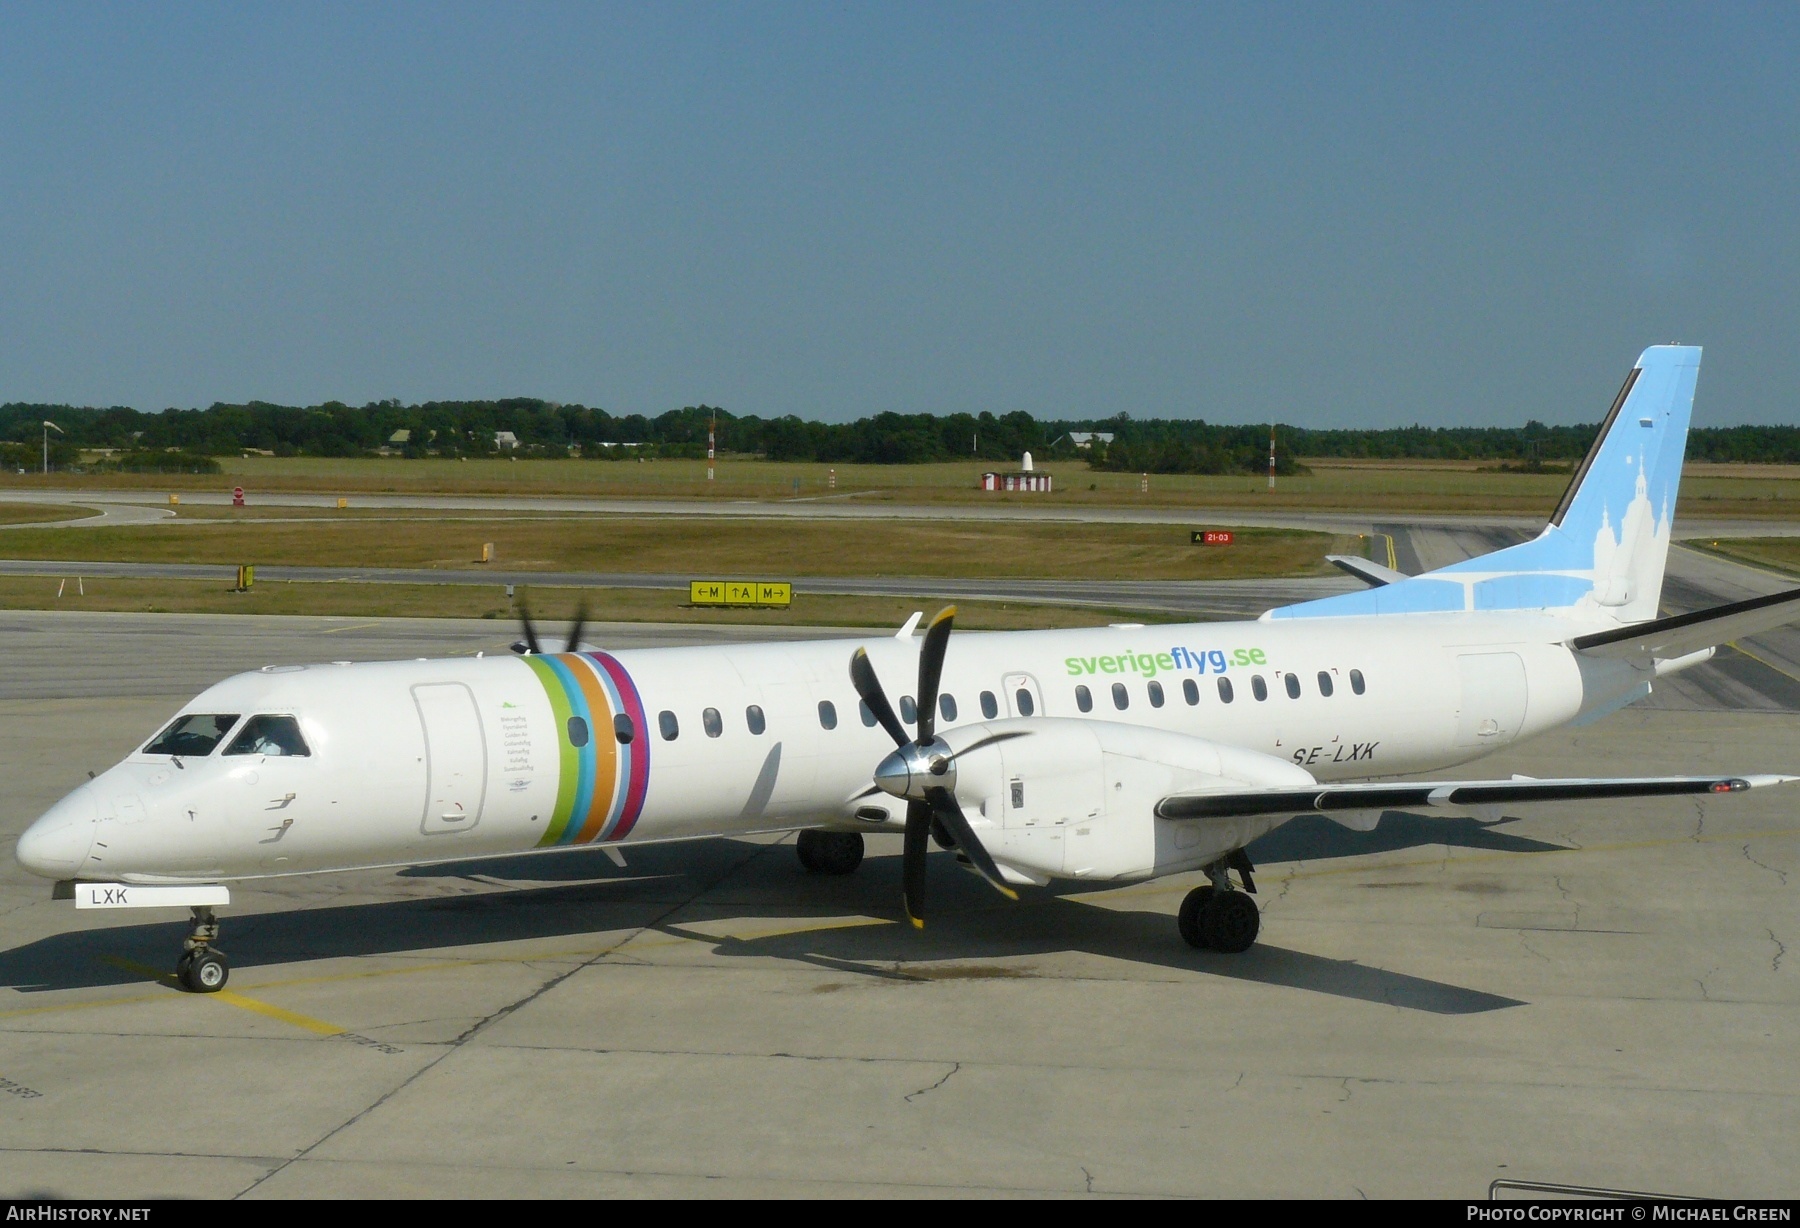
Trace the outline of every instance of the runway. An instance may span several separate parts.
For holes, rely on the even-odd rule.
[[[15,1193],[91,1196],[1068,1195],[1480,1197],[1496,1177],[1703,1195],[1787,1197],[1800,1151],[1800,1076],[1792,1059],[1800,845],[1791,797],[1773,789],[1744,797],[1546,809],[1489,826],[1392,813],[1370,834],[1301,819],[1256,843],[1265,937],[1244,957],[1193,953],[1173,933],[1185,878],[1087,893],[1033,892],[1011,905],[937,854],[932,925],[921,935],[898,926],[898,838],[876,838],[858,875],[826,880],[804,875],[783,838],[632,849],[626,870],[586,853],[274,881],[235,889],[222,941],[236,969],[226,995],[184,996],[162,981],[183,927],[172,915],[76,913],[10,862],[0,872],[0,1185]],[[256,663],[502,650],[513,629],[491,622],[16,613],[0,614],[0,717],[8,731],[0,837],[6,840],[91,768],[116,760],[204,682]],[[1683,708],[1649,708],[1513,749],[1479,765],[1481,775],[1793,769],[1799,723],[1794,711],[1720,711],[1725,695],[1707,690]],[[707,641],[762,632],[610,625],[597,632],[610,645]]]

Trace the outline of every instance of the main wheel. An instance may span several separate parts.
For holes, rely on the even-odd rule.
[[[810,872],[836,876],[849,874],[858,868],[864,856],[864,841],[861,833],[806,830],[799,833],[796,844],[796,852],[803,866]]]
[[[200,993],[217,992],[225,986],[229,975],[228,963],[221,952],[208,948],[186,952],[178,963],[177,974],[185,988],[191,992]]]
[[[1184,899],[1178,915],[1178,929],[1183,939],[1191,946],[1198,949],[1207,949],[1209,945],[1204,934],[1201,921],[1205,908],[1215,893],[1215,888],[1210,885],[1194,888]]]
[[[1254,943],[1260,929],[1260,915],[1254,899],[1242,891],[1215,893],[1200,915],[1200,930],[1207,946],[1222,953],[1237,953],[1246,950]]]

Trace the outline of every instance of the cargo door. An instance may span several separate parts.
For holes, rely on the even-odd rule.
[[[1461,687],[1461,699],[1455,744],[1460,747],[1495,747],[1507,744],[1517,736],[1525,717],[1528,696],[1526,673],[1522,658],[1515,652],[1463,654],[1458,658]]]
[[[427,768],[427,791],[421,827],[423,834],[450,834],[474,829],[481,816],[486,788],[487,762],[484,734],[474,696],[466,685],[458,683],[416,685],[412,690],[423,728]]]

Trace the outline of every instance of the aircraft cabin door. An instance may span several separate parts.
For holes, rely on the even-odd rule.
[[[447,834],[474,829],[481,817],[486,789],[487,762],[485,739],[473,693],[462,682],[417,685],[411,689],[423,726],[427,772],[427,790],[421,828],[423,834]]]
[[[1037,681],[1032,675],[1024,673],[1008,673],[1003,678],[1003,689],[1008,712],[1014,717],[1044,716],[1041,691]]]
[[[1517,736],[1525,718],[1528,695],[1526,670],[1522,659],[1516,652],[1461,654],[1458,659],[1461,688],[1461,698],[1455,744],[1460,747],[1492,747],[1507,744]]]

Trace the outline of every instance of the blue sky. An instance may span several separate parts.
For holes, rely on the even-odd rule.
[[[1792,5],[1434,5],[686,4],[625,5],[0,5],[0,398],[157,407],[256,398],[290,403],[533,395],[647,414],[702,401],[744,413],[845,419],[876,411],[1029,411],[1042,416],[1184,416],[1328,426],[1596,421],[1642,346],[1672,340],[1706,345],[1695,423],[1800,422],[1800,9]]]

